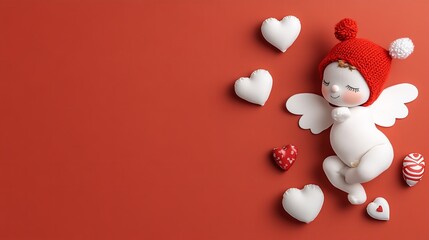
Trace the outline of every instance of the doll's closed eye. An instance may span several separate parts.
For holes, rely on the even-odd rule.
[[[350,91],[357,92],[359,92],[359,88],[355,88],[350,86],[351,85],[347,85],[346,88],[347,89]]]
[[[323,80],[323,84],[326,86],[329,86],[330,82],[328,82],[325,80]]]

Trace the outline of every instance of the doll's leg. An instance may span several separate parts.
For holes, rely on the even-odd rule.
[[[337,188],[343,191],[348,193],[348,200],[353,204],[361,204],[365,202],[367,197],[364,189],[362,185],[357,183],[358,184],[349,184],[346,182],[343,174],[344,168],[349,168],[336,156],[330,156],[325,159],[323,163],[323,168],[326,175],[328,179],[331,183],[333,185]]]
[[[360,183],[364,183],[369,181],[375,178],[388,169],[392,162],[393,158],[393,149],[390,143],[385,143],[387,144],[378,145],[374,147],[365,154],[361,159],[359,165],[355,168],[351,168],[345,171],[345,181],[350,184]]]

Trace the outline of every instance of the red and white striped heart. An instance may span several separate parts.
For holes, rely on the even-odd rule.
[[[425,163],[423,155],[422,155],[418,153],[411,153],[406,156],[403,161],[403,165],[402,169],[403,177],[407,184],[411,187],[417,184],[421,179],[424,173],[425,167]]]

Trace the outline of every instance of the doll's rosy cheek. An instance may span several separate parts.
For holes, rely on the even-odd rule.
[[[322,84],[322,90],[321,88],[322,94],[324,97],[330,96],[329,95],[329,91],[330,93],[329,87],[326,86]]]
[[[344,103],[351,105],[358,105],[362,104],[363,96],[363,94],[359,92],[348,91],[343,94],[343,99]]]

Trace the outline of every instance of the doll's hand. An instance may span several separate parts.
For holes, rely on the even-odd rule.
[[[334,121],[339,122],[343,122],[348,119],[351,115],[349,108],[345,107],[338,107],[334,109],[333,109],[331,113],[331,117],[332,117]]]

